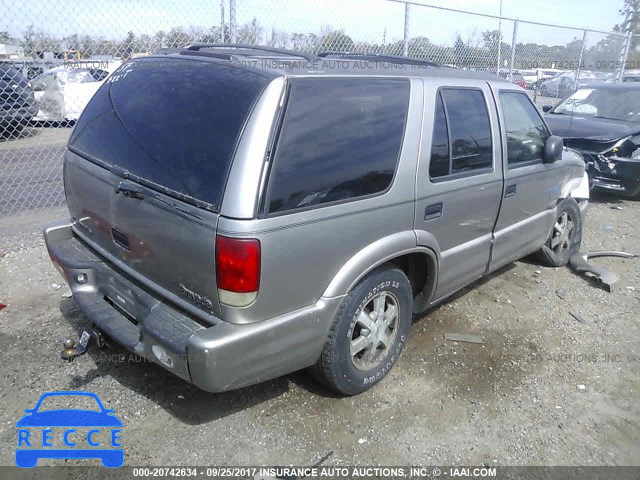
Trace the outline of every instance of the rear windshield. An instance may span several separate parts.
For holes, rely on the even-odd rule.
[[[267,77],[247,70],[211,62],[177,58],[149,58],[134,60],[120,67],[98,91],[80,117],[69,142],[69,149],[121,175],[214,211],[218,209],[236,143],[254,103],[269,81]]]

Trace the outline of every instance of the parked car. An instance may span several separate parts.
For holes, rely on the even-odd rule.
[[[545,118],[553,133],[563,136],[566,145],[579,151],[585,159],[592,186],[621,194],[625,196],[637,196],[640,192],[640,84],[633,83],[602,83],[592,84],[580,89],[554,107],[548,106],[542,107],[546,113]]]
[[[23,75],[8,62],[0,62],[0,138],[8,138],[16,136],[37,112],[37,108],[33,91],[29,82]]]
[[[623,74],[623,82],[640,82],[640,70],[625,70]]]
[[[532,88],[531,87],[538,79],[537,71],[532,69],[528,69],[530,70],[520,70],[520,72],[525,82],[526,86],[527,89]]]
[[[540,95],[561,98],[565,97],[575,90],[574,86],[575,82],[575,72],[564,72],[544,81],[540,84],[539,91]],[[577,83],[578,89],[588,83],[597,81],[596,76],[588,72],[580,72]]]
[[[552,136],[525,90],[487,73],[437,67],[407,65],[403,68],[359,68],[357,60],[326,61],[322,70],[309,71],[304,65],[327,59],[261,47],[245,48],[194,46],[177,53],[128,61],[100,88],[79,119],[69,141],[64,162],[64,183],[70,218],[46,227],[44,234],[50,256],[69,284],[76,302],[101,333],[207,391],[222,391],[249,385],[307,367],[327,385],[346,396],[361,392],[380,382],[393,367],[407,341],[413,314],[428,310],[474,280],[535,251],[546,265],[561,266],[579,249],[588,190],[582,157],[563,148],[561,138]],[[290,62],[255,61],[279,55]]]
[[[529,80],[526,79],[528,87],[534,90],[539,91],[541,84],[547,80],[555,76],[566,72],[565,70],[553,69],[548,69],[538,68],[534,70],[536,77],[529,85]]]
[[[523,88],[526,88],[526,82],[523,76],[519,70],[514,69],[511,73],[511,82]],[[504,79],[509,79],[509,69],[500,69],[497,74],[499,76]],[[488,69],[489,72],[496,74],[496,69]]]
[[[80,114],[91,98],[109,75],[122,63],[119,62],[77,62],[53,68],[36,77],[33,81],[33,85],[35,92],[35,97],[39,105],[39,111],[33,120],[59,122],[77,120]]]

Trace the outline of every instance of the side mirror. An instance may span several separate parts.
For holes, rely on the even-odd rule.
[[[545,112],[545,113],[550,111],[553,107],[552,105],[545,105],[542,107],[542,111]]]
[[[544,149],[543,159],[544,163],[552,163],[557,161],[562,158],[563,145],[563,139],[560,137],[555,135],[551,135],[546,141]]]

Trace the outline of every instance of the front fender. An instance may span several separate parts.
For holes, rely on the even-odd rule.
[[[582,175],[567,179],[563,184],[560,198],[566,198],[570,196],[576,199],[589,200],[589,181],[587,172],[584,169],[584,161],[581,154],[572,150],[564,150],[562,161],[566,162],[571,167],[576,167],[575,170],[581,171]],[[569,174],[574,174],[574,168],[570,168]]]

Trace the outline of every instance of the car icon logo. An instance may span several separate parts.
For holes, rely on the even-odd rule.
[[[15,459],[17,467],[28,468],[34,467],[40,458],[55,459],[81,459],[100,458],[104,467],[115,468],[122,466],[124,462],[123,449],[121,443],[122,422],[114,415],[114,410],[105,408],[96,393],[76,391],[58,391],[43,394],[33,409],[24,410],[26,414],[17,422],[18,434],[18,445],[15,451]],[[79,397],[86,401],[95,401],[95,409],[45,409],[42,404],[50,399],[72,403]]]

